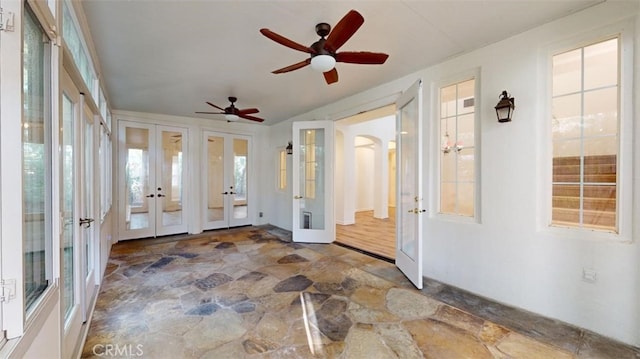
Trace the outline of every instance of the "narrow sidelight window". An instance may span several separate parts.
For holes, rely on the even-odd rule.
[[[440,88],[440,209],[440,213],[474,217],[475,213],[475,153],[475,79],[471,79]]]
[[[278,169],[279,167],[278,176],[278,190],[282,190],[286,189],[287,185],[287,173],[286,160],[287,155],[285,150],[281,150],[279,151],[278,160]]]
[[[619,139],[619,81],[620,77],[619,38],[614,38],[554,55],[552,59],[552,142],[553,149],[552,169],[552,210],[551,225],[556,226],[582,228],[617,232],[618,215],[617,211]]]

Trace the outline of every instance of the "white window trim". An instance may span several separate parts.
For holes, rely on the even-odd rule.
[[[431,155],[429,156],[431,164],[431,173],[435,174],[435,179],[432,183],[430,207],[429,211],[431,218],[447,221],[462,223],[481,224],[481,167],[481,118],[482,108],[480,99],[482,98],[481,91],[481,68],[477,67],[439,80],[432,83],[431,88],[432,95],[431,130]],[[465,81],[471,79],[475,79],[474,116],[474,167],[475,183],[474,216],[468,216],[444,213],[440,213],[441,189],[440,183],[441,173],[441,159],[440,154],[441,148],[440,129],[440,88]]]
[[[633,137],[640,138],[640,128],[633,134],[633,125],[634,117],[633,110],[634,24],[633,20],[626,20],[583,33],[549,45],[540,51],[540,92],[544,94],[541,99],[542,111],[539,118],[546,119],[551,118],[552,59],[554,55],[573,49],[582,47],[619,36],[620,75],[619,82],[619,143],[617,197],[618,233],[585,228],[551,226],[552,176],[552,167],[550,163],[552,156],[552,144],[551,121],[539,120],[540,138],[538,152],[541,158],[537,161],[538,181],[538,212],[537,231],[564,238],[583,240],[600,240],[620,242],[632,242],[633,234],[633,156]]]

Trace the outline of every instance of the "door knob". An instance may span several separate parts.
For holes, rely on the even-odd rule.
[[[145,197],[149,198],[153,198],[154,196],[154,194],[150,194],[145,196]]]

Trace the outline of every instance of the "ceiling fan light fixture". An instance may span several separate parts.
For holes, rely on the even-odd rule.
[[[335,67],[336,61],[333,56],[324,54],[320,54],[315,56],[311,58],[311,66],[315,71],[322,72],[326,72],[331,70]]]
[[[225,119],[230,122],[234,122],[238,120],[239,118],[239,116],[235,114],[225,114]]]

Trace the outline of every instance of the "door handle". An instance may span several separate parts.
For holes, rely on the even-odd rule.
[[[225,195],[230,194],[227,192],[224,192],[220,194]]]
[[[166,197],[166,196],[162,194],[158,194],[157,197]]]
[[[229,192],[230,195],[235,194],[237,193],[235,192]]]
[[[154,196],[154,194],[150,194],[145,196],[145,197],[149,198],[153,198]]]
[[[296,195],[295,197],[294,195],[294,199],[301,199],[305,197]]]
[[[94,222],[94,219],[90,218],[80,218],[79,223],[80,226],[87,224],[86,228],[90,228],[91,227],[91,223]]]

